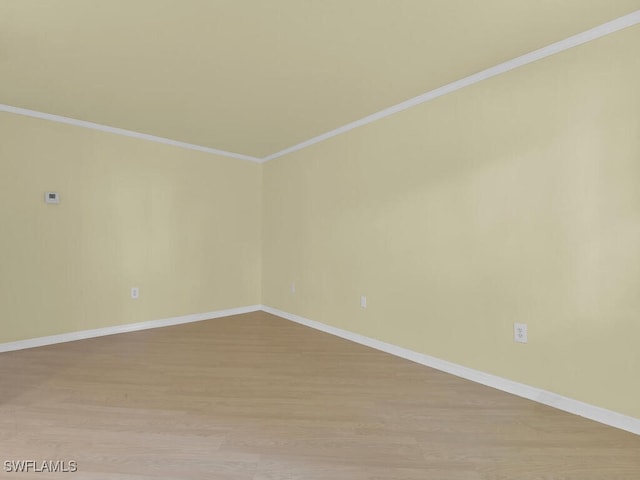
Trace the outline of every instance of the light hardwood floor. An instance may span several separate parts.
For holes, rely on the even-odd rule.
[[[0,354],[0,478],[155,479],[314,480],[510,480],[515,479],[640,480],[640,437],[485,387],[260,312],[251,314]],[[4,460],[77,460],[77,474],[20,474],[3,472]]]

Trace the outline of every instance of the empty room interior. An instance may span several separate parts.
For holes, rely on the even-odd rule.
[[[0,478],[307,480],[639,480],[640,471],[640,0],[20,0],[0,1]]]

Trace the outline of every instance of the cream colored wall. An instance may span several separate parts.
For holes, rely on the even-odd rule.
[[[125,137],[0,112],[0,343],[67,332],[260,304],[260,203],[261,165],[250,163]],[[44,203],[44,191],[59,191],[62,203],[55,207]],[[140,299],[130,299],[130,287],[140,287]]]
[[[640,251],[640,63],[637,56],[640,28],[634,27],[483,82],[266,164],[263,173],[263,304],[640,418]],[[529,323],[529,344],[513,342],[513,322]],[[368,295],[368,309],[359,308],[360,294]],[[296,282],[296,294],[290,292],[290,282]]]
[[[139,140],[0,112],[0,343],[41,336],[255,304],[262,303],[395,344],[552,391],[640,418],[639,352],[640,282],[640,69],[635,46],[640,44],[640,28],[635,27],[546,59],[457,92],[261,166]],[[530,344],[520,345],[512,342],[512,322],[529,323]],[[43,204],[46,190],[60,191],[62,203],[56,207]],[[141,288],[138,301],[128,298],[132,285]],[[359,308],[359,295],[368,295],[368,309]],[[290,282],[296,281],[296,294],[290,294]]]
[[[234,1],[230,0],[110,0],[98,1],[76,0],[0,0],[1,102],[6,104],[57,114],[225,150],[262,157],[413,96],[640,9],[640,0],[315,0]]]

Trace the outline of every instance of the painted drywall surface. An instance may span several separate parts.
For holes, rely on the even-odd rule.
[[[0,31],[2,35],[2,103],[81,119],[210,147],[262,157],[429,90],[640,9],[640,0],[494,0],[470,1],[279,0],[261,1],[201,0],[188,1],[126,0],[91,1],[81,0],[31,1],[0,1]]]
[[[0,342],[251,305],[260,303],[260,165],[251,163],[6,113],[0,113]],[[58,206],[44,204],[45,191],[58,191],[62,202]],[[138,300],[130,299],[130,288],[135,286],[141,290]]]
[[[640,88],[640,64],[637,60],[640,28],[634,27],[475,85],[266,164],[263,173],[263,303],[302,316],[640,418],[640,321]],[[513,342],[513,322],[529,323],[529,344]],[[360,294],[368,295],[368,308],[360,308]],[[295,295],[289,290],[292,281],[296,283]]]

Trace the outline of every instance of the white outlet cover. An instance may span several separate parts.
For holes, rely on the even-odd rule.
[[[528,328],[527,324],[523,323],[514,323],[514,341],[520,343],[528,343]]]
[[[133,299],[137,299],[139,296],[139,290],[137,287],[133,287],[131,290],[131,298]]]
[[[367,306],[367,297],[363,295],[360,298],[360,305],[362,308],[366,308]]]
[[[291,293],[293,294],[297,291],[296,290],[295,282],[292,282],[290,288]]]

